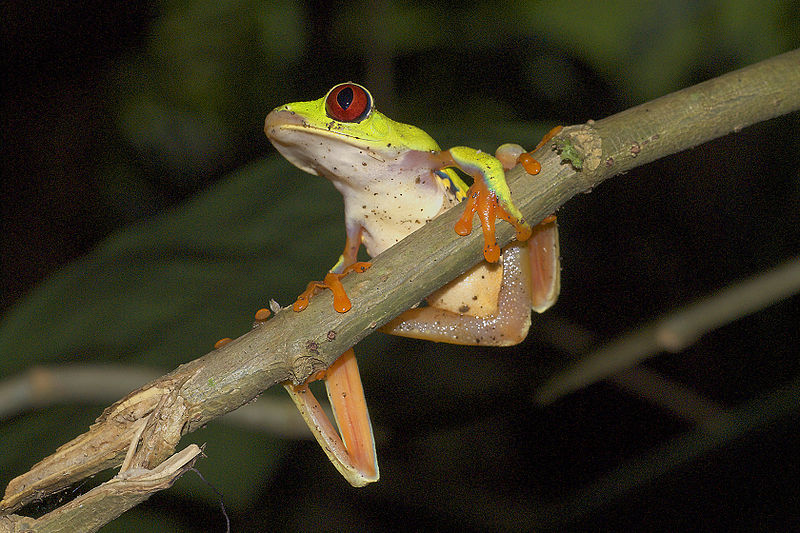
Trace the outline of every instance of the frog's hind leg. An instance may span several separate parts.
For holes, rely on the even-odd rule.
[[[556,216],[552,215],[533,228],[532,237],[526,242],[528,250],[528,262],[531,281],[530,288],[532,309],[539,313],[546,311],[556,302],[560,291],[560,258],[558,229]]]
[[[552,273],[558,271],[557,240],[555,245],[544,250],[556,253],[554,261],[551,253],[529,253],[528,243],[515,243],[504,249],[502,267],[481,263],[428,298],[429,306],[406,311],[381,329],[386,333],[441,342],[470,345],[492,345],[501,346],[517,344],[525,338],[530,325],[530,315],[532,307],[541,312],[554,302],[557,295],[558,275]],[[542,291],[531,291],[533,280],[549,280],[550,287]],[[546,265],[551,273],[532,272],[542,265]],[[544,238],[557,238],[557,229],[555,234],[546,230]],[[487,296],[491,301],[488,305],[481,302]],[[533,257],[537,266],[530,264]]]
[[[378,480],[379,476],[374,439],[359,372],[353,349],[350,348],[322,374],[339,432],[335,428],[307,385],[311,380],[298,386],[288,382],[284,385],[320,445],[339,472],[354,486],[359,487]]]

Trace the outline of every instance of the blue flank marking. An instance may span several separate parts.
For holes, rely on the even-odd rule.
[[[462,201],[466,196],[465,192],[457,185],[453,179],[446,170],[436,170],[435,173],[441,181],[445,184],[449,191],[457,200]]]

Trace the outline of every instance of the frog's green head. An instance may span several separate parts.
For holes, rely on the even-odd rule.
[[[297,167],[307,172],[331,177],[342,174],[369,162],[394,160],[406,152],[440,150],[435,141],[423,131],[413,126],[393,121],[375,109],[372,95],[363,86],[350,82],[335,85],[323,98],[312,101],[291,103],[276,108],[267,115],[265,122],[265,133],[279,152]]]

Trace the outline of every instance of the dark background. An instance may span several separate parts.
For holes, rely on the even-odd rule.
[[[2,313],[0,328],[0,377],[11,377],[36,364],[110,361],[166,370],[205,353],[217,338],[244,333],[253,311],[271,297],[284,304],[335,262],[344,240],[340,200],[330,185],[296,171],[269,146],[262,132],[265,113],[284,102],[319,98],[333,84],[350,79],[368,85],[384,114],[424,128],[444,145],[465,144],[488,150],[508,140],[532,145],[550,126],[593,120],[799,46],[798,2],[672,2],[595,4],[486,2],[468,8],[457,2],[233,2],[86,2],[79,5],[5,2],[3,8]],[[564,339],[583,332],[600,343],[727,285],[796,256],[800,234],[800,147],[797,114],[758,125],[630,172],[568,203],[560,210],[563,292],[558,305],[535,322],[531,337],[514,349],[458,348],[375,335],[358,348],[377,440],[383,479],[367,489],[350,489],[313,444],[212,425],[183,440],[209,443],[198,469],[223,493],[234,531],[360,529],[636,529],[706,525],[769,531],[800,528],[798,477],[798,299],[794,297],[712,332],[682,352],[651,358],[644,368],[689,388],[738,417],[729,432],[717,436],[611,383],[597,384],[542,408],[531,401],[536,387],[579,356]],[[4,484],[89,425],[104,405],[65,405],[20,414],[0,425],[0,484]],[[215,494],[189,475],[103,530],[223,531]]]

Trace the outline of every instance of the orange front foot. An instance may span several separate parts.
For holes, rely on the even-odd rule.
[[[531,175],[537,175],[541,170],[541,164],[531,154],[540,148],[549,141],[563,129],[560,125],[551,129],[540,141],[534,149],[529,152],[519,154],[518,163],[522,165],[526,172]]]
[[[233,339],[225,337],[227,338],[225,338],[219,339],[214,345],[214,349],[219,349],[233,341],[231,340]]]
[[[487,261],[493,263],[499,261],[501,250],[496,240],[495,231],[495,219],[500,218],[512,224],[517,232],[517,240],[524,241],[531,236],[531,228],[517,217],[511,217],[499,203],[496,194],[490,191],[483,180],[477,178],[469,190],[464,213],[455,226],[455,231],[460,235],[464,236],[471,233],[473,216],[477,213],[481,222],[484,238],[484,256]]]
[[[262,323],[266,321],[272,314],[270,310],[266,308],[262,308],[257,311],[254,316],[254,320],[258,323]]]
[[[292,307],[294,311],[298,312],[304,310],[308,305],[312,297],[323,289],[328,289],[332,291],[334,300],[334,307],[337,312],[343,313],[349,311],[352,306],[350,300],[343,287],[340,280],[347,274],[354,271],[360,273],[365,272],[372,264],[368,262],[357,262],[344,268],[341,273],[335,273],[331,272],[327,274],[323,282],[313,281],[309,283],[305,291],[298,296],[297,300]]]

